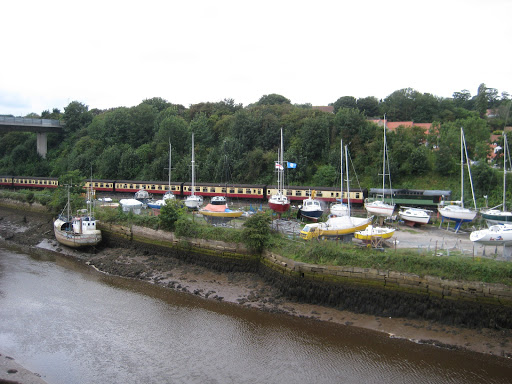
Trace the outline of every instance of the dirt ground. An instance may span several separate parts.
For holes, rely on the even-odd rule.
[[[512,358],[512,332],[508,330],[484,329],[469,329],[448,326],[427,321],[421,321],[402,318],[385,318],[339,310],[315,305],[301,304],[287,301],[272,287],[255,274],[245,273],[219,273],[194,265],[189,265],[177,260],[140,253],[131,248],[101,248],[94,253],[85,253],[64,247],[55,241],[53,234],[51,216],[0,207],[0,241],[10,242],[23,247],[37,247],[74,256],[78,259],[103,272],[140,279],[172,289],[194,294],[209,300],[219,300],[271,312],[277,312],[384,332],[391,337],[408,339],[413,342],[434,344],[445,348],[469,350],[508,358]],[[424,247],[443,249],[440,244],[444,244],[446,249],[463,249],[469,256],[474,251],[468,233],[455,233],[442,229],[427,227],[418,229],[405,227],[397,230],[395,237],[398,241],[396,246],[413,248]]]

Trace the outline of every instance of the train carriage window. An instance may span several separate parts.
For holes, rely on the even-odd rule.
[[[235,193],[235,189],[234,188],[230,188],[229,191],[229,193]]]
[[[226,193],[227,191],[227,190],[224,186],[221,190],[222,193]]]
[[[319,192],[317,192],[317,196],[319,197],[323,197],[323,195],[321,191]]]
[[[296,191],[295,196],[302,196],[302,191]]]
[[[200,187],[195,187],[195,191],[198,192],[200,192]]]
[[[251,192],[252,194],[251,189],[246,189],[246,194],[251,194]]]
[[[360,198],[360,194],[358,193],[356,193],[355,196],[358,200]]]
[[[203,192],[208,192],[208,188],[207,187],[203,187]]]
[[[171,190],[174,191],[176,190],[176,187],[175,186],[171,186]]]
[[[211,189],[210,187],[210,192],[215,193],[215,189],[213,186]]]

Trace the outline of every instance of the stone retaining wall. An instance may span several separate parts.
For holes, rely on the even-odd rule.
[[[512,287],[500,284],[492,284],[481,282],[453,281],[431,276],[421,277],[415,274],[368,268],[336,266],[322,266],[294,261],[268,251],[263,261],[265,265],[283,274],[313,281],[371,286],[392,290],[436,297],[449,300],[467,300],[485,303],[512,306]]]
[[[307,281],[313,281],[336,284],[350,284],[428,296],[451,300],[466,300],[484,303],[512,306],[512,288],[504,285],[479,282],[453,281],[431,276],[421,277],[415,274],[368,268],[337,266],[329,266],[310,264],[295,261],[267,251],[261,257],[260,262],[265,266],[281,274]],[[225,259],[226,257],[241,260],[246,259],[252,263],[257,256],[250,253],[244,245],[235,243],[200,239],[185,239],[176,237],[174,233],[137,226],[128,227],[110,224],[102,224],[100,228],[116,234],[124,239],[168,247],[191,247],[197,252],[207,253],[213,256],[217,255]]]

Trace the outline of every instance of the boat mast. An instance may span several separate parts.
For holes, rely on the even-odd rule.
[[[283,175],[284,171],[283,162],[283,136],[282,127],[281,130],[281,134],[280,149],[278,157],[278,161],[279,165],[278,170],[278,190],[280,195],[283,195]]]
[[[466,160],[467,164],[468,171],[470,182],[471,189],[473,202],[475,210],[477,209],[476,201],[474,193],[474,188],[471,174],[470,167],[470,163],[469,158],[467,152],[467,148],[463,131],[462,130],[462,135],[464,147],[463,147]]]
[[[341,200],[341,204],[343,205],[343,163],[343,141],[341,138],[340,145],[340,176],[341,178],[340,182]]]
[[[384,202],[385,194],[385,181],[386,171],[385,173],[386,165],[386,149],[387,145],[386,140],[386,115],[384,115],[384,123],[383,142],[384,140],[383,149],[383,160],[382,189],[382,196]]]
[[[345,160],[346,166],[347,184],[347,200],[348,214],[349,218],[351,216],[350,207],[350,198],[349,179],[349,173],[348,153],[348,149],[346,145],[345,148],[345,152],[346,162]]]
[[[461,144],[461,207],[464,208],[464,136],[463,129],[461,126],[461,132],[460,136]]]
[[[171,156],[172,146],[169,138],[169,166],[168,179],[168,183],[169,193],[171,190]]]
[[[67,200],[68,198],[67,205],[67,219],[68,221],[71,220],[70,205],[70,186],[67,186]]]
[[[192,133],[192,158],[191,162],[192,172],[192,183],[191,181],[192,189],[191,196],[194,196],[195,194],[195,166],[194,147],[194,133]]]
[[[504,170],[503,189],[503,206],[502,211],[505,212],[506,210],[506,161],[508,148],[507,141],[507,137],[504,130],[503,134],[504,138],[504,152],[503,150],[504,156]]]

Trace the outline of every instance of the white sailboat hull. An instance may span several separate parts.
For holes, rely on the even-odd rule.
[[[190,196],[188,196],[185,200],[185,206],[190,209],[194,210],[198,210],[201,206],[203,204],[203,200],[202,196],[194,195]]]
[[[469,222],[473,221],[476,216],[477,212],[468,208],[461,207],[456,205],[450,205],[437,209],[443,218],[454,221],[463,222]]]
[[[426,224],[428,223],[430,219],[430,215],[424,210],[420,209],[408,209],[403,211],[399,212],[399,216],[403,221],[421,224]]]
[[[391,217],[393,214],[395,207],[395,205],[391,205],[386,203],[382,201],[372,201],[374,202],[365,203],[365,209],[371,214],[378,216]]]
[[[475,231],[470,234],[470,240],[477,243],[484,245],[494,245],[498,246],[507,245],[512,245],[512,224],[503,224],[501,225],[494,225],[486,229]]]
[[[90,230],[85,230],[81,233],[78,233],[67,225],[68,223],[60,219],[56,219],[54,223],[54,233],[56,238],[58,242],[62,244],[70,247],[77,248],[98,245],[102,239],[101,230],[94,229]],[[69,228],[69,230],[63,229],[65,228]]]
[[[482,216],[482,218],[486,220],[488,226],[490,226],[498,224],[512,224],[512,212],[502,211],[501,211],[494,209],[488,209],[490,210],[483,211],[481,212]]]
[[[338,217],[343,216],[348,216],[349,214],[349,210],[347,205],[346,204],[338,203],[337,204],[333,204],[330,208],[330,210],[331,214]]]

